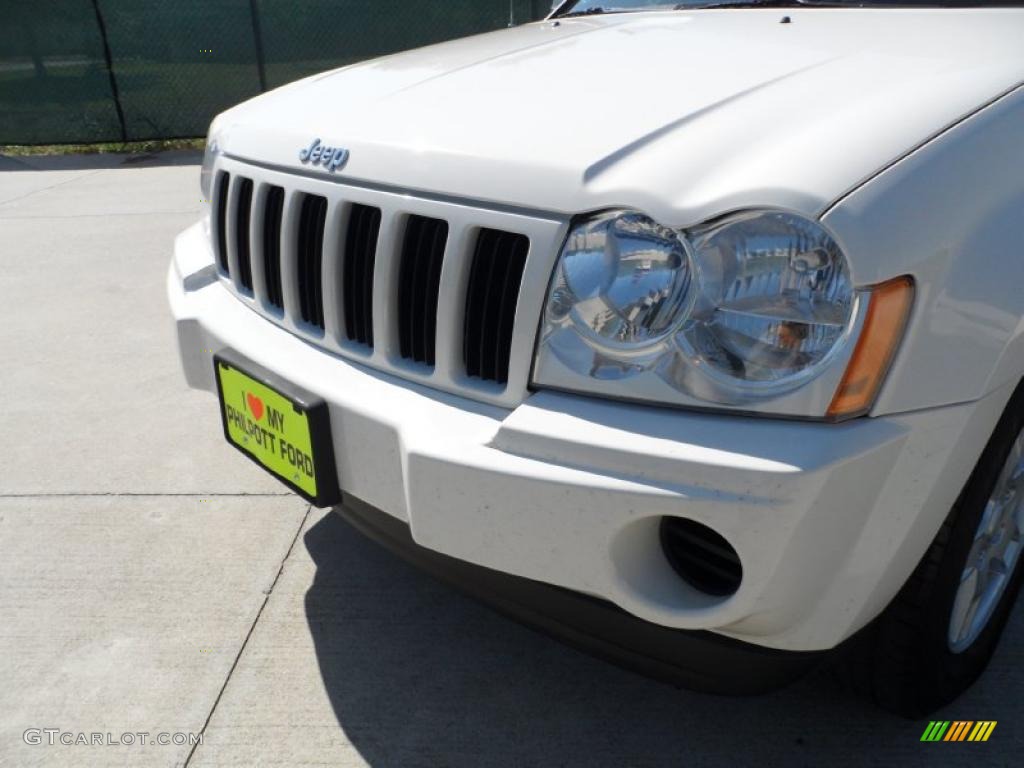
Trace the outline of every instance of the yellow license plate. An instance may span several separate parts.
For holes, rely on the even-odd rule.
[[[225,351],[215,357],[215,368],[225,437],[231,444],[305,498],[321,508],[340,503],[330,435],[329,414],[324,401]]]

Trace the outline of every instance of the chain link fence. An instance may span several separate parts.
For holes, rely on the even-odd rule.
[[[0,0],[0,144],[76,143],[202,137],[215,113],[261,92],[314,73],[388,53],[535,20],[549,12],[552,0]]]

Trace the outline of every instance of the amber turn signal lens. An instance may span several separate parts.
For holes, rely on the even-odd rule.
[[[870,409],[884,380],[904,332],[914,295],[914,284],[912,278],[905,276],[877,285],[870,293],[870,301],[863,329],[842,381],[828,410],[827,416],[832,419],[844,419],[864,414]]]

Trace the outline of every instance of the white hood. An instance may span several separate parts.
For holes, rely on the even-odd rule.
[[[943,129],[1024,81],[1024,9],[949,10],[809,10],[719,10],[617,14],[534,24],[387,57],[309,79],[265,95],[228,112],[218,124],[224,150],[234,156],[297,171],[321,173],[299,163],[299,152],[316,138],[352,153],[339,178],[553,212],[576,213],[612,206],[636,207],[671,225],[689,225],[731,209],[755,205],[780,206],[813,215],[866,178]]]

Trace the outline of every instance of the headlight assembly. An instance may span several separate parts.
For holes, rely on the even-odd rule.
[[[790,390],[816,375],[829,361],[849,331],[857,303],[845,258],[836,243],[818,224],[783,212],[747,213],[693,234],[700,272],[700,295],[679,342],[687,355],[732,388],[750,395],[768,395]]]
[[[743,212],[686,232],[669,229],[636,212],[607,212],[575,224],[566,240],[549,292],[535,366],[535,385],[677,404],[733,406],[771,411],[768,401],[784,403],[780,412],[813,417],[834,416],[828,405],[840,382],[855,339],[861,329],[869,295],[854,288],[846,257],[821,224],[797,215],[778,211]],[[794,393],[806,387],[816,391],[810,402],[798,403]],[[828,381],[810,387],[820,377]]]

